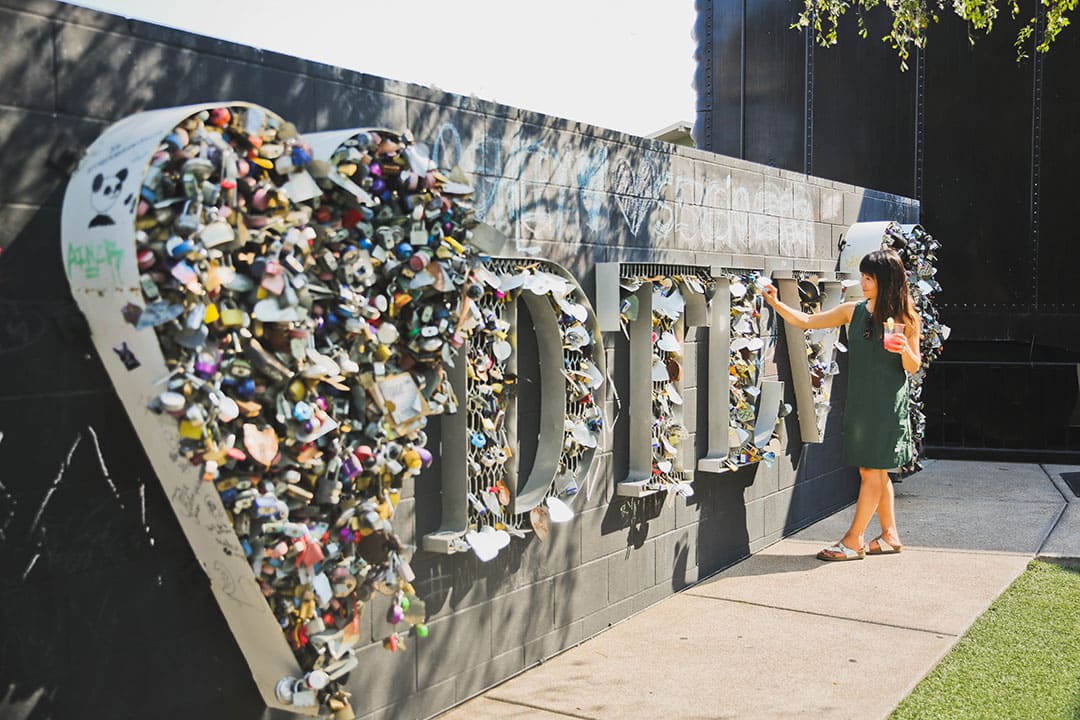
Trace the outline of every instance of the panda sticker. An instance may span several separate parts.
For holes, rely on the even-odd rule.
[[[123,192],[124,184],[128,176],[128,168],[124,168],[110,176],[100,173],[96,174],[92,181],[91,203],[96,214],[90,222],[88,227],[95,227],[115,225],[115,221],[109,214]],[[127,205],[134,201],[134,195],[130,192],[122,204]]]

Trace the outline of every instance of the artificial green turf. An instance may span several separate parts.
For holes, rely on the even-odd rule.
[[[1080,571],[1034,561],[1027,568],[974,624],[954,648],[896,709],[889,720],[966,720],[983,718],[997,720],[1080,720]]]

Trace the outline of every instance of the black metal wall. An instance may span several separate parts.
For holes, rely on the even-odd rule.
[[[838,46],[826,49],[814,45],[808,35],[789,29],[801,4],[782,0],[703,0],[698,3],[698,116],[694,132],[698,147],[821,177],[913,197],[921,202],[921,223],[944,242],[938,278],[946,291],[938,298],[945,322],[954,330],[943,364],[958,361],[971,368],[1015,362],[1031,364],[1038,378],[1021,368],[1005,374],[953,368],[947,388],[933,371],[928,382],[929,442],[948,448],[1080,452],[1067,413],[1055,412],[1052,427],[1002,433],[985,430],[986,412],[1003,414],[993,427],[1009,426],[1006,408],[1023,403],[1041,408],[1051,398],[1029,388],[1043,388],[1070,408],[1077,406],[1077,379],[1056,364],[1080,361],[1080,233],[1073,218],[1075,169],[1080,161],[1080,138],[1074,128],[1080,105],[1080,89],[1074,79],[1080,67],[1080,43],[1070,27],[1044,57],[1034,51],[1038,36],[1027,44],[1028,59],[1017,62],[1014,44],[1017,27],[1004,13],[993,33],[970,42],[967,26],[947,9],[930,29],[928,49],[914,52],[904,73],[894,49],[879,40],[887,33],[892,18],[882,6],[864,16],[869,37],[859,38],[853,12],[843,18]],[[1042,9],[1036,1],[1021,3],[1021,22]],[[1009,398],[988,408],[977,400],[987,397]]]

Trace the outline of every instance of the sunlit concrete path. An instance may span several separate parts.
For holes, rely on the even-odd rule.
[[[1063,561],[1080,557],[1080,505],[1061,477],[1080,468],[960,461],[930,461],[922,472],[896,485],[897,511],[904,548],[902,554],[842,563],[816,561],[815,552],[841,537],[855,511],[852,506],[663,601],[554,658],[528,670],[439,717],[443,720],[486,718],[685,718],[885,718],[1036,555]],[[866,540],[878,533],[873,523]]]

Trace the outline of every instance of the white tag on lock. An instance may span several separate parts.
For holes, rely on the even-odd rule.
[[[296,322],[300,319],[297,311],[295,307],[282,307],[276,298],[267,298],[257,302],[252,310],[252,316],[261,322]]]
[[[288,181],[283,188],[293,202],[300,203],[322,196],[322,191],[312,176],[305,170],[300,171],[290,174]]]
[[[675,353],[681,352],[681,345],[674,334],[669,331],[665,331],[660,337],[657,342],[657,347],[661,350],[666,352]]]
[[[669,374],[665,364],[659,357],[653,356],[651,375],[652,382],[664,382],[669,380]]]
[[[491,347],[495,357],[500,363],[506,360],[512,355],[512,346],[508,341],[502,340],[496,340]]]
[[[677,391],[674,384],[669,382],[665,386],[665,390],[670,401],[677,405],[683,405],[683,400],[681,396]]]
[[[223,220],[217,220],[206,225],[199,233],[199,237],[205,247],[209,249],[231,242],[235,237],[235,232],[231,225]]]
[[[465,534],[464,538],[468,545],[482,562],[486,562],[495,558],[498,553],[498,549],[491,540],[490,537],[484,537],[484,534],[474,531],[470,531]]]
[[[573,510],[561,500],[550,495],[545,501],[550,517],[552,523],[564,523],[570,521],[574,516]]]

